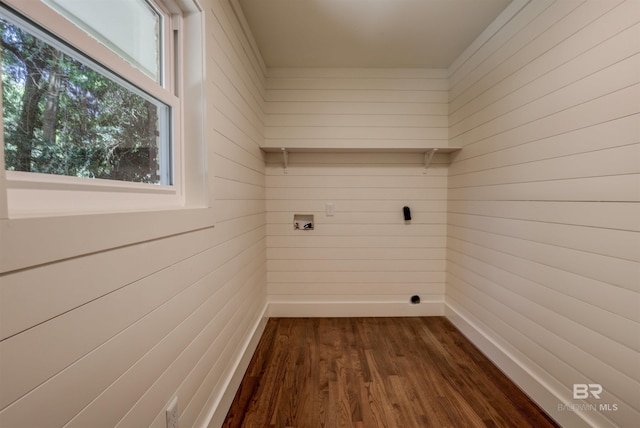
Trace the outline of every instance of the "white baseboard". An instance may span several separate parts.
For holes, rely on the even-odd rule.
[[[444,302],[422,302],[418,304],[412,304],[408,302],[327,302],[319,301],[315,302],[305,301],[298,302],[269,300],[269,317],[289,317],[386,317],[419,316],[444,316]]]
[[[509,346],[502,346],[496,338],[491,336],[490,332],[483,331],[481,324],[475,321],[472,317],[453,307],[447,302],[445,306],[445,316],[450,321],[484,354],[526,394],[552,418],[561,426],[574,428],[585,427],[613,427],[612,423],[597,412],[582,412],[569,410],[563,407],[562,403],[570,402],[551,387],[552,380],[546,381],[549,375],[537,366],[526,365],[505,349]]]
[[[206,407],[207,411],[202,413],[206,415],[199,426],[203,428],[216,428],[222,426],[231,405],[254,353],[268,321],[268,304],[266,304],[260,316],[255,323],[243,346],[243,350],[234,363],[232,373],[226,380],[226,385],[223,392],[219,397],[219,399],[208,402]]]

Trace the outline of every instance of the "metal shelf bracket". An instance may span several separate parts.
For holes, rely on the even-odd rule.
[[[282,153],[283,155],[284,173],[285,174],[289,173],[288,172],[288,153],[286,148],[281,148]]]
[[[427,173],[428,168],[434,156],[438,150],[437,148],[433,148],[426,151],[425,150],[424,157],[424,168],[423,173]]]

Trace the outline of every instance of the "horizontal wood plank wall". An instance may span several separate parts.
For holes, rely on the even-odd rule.
[[[269,69],[266,81],[265,130],[265,142],[268,146],[325,147],[347,147],[370,148],[381,146],[447,146],[447,76],[445,70],[434,70],[338,69]]]
[[[442,314],[446,224],[446,158],[437,156],[428,174],[423,174],[424,157],[419,153],[298,153],[291,151],[288,172],[284,174],[281,154],[270,153],[267,158],[267,277],[271,314],[279,316],[333,316]],[[286,145],[305,148],[342,147],[368,148],[422,145],[447,146],[447,83],[445,70],[321,69],[269,69],[266,80],[265,129],[266,143],[270,146]],[[293,231],[294,213],[315,215],[314,231]],[[402,207],[411,206],[413,218],[410,224],[403,221]],[[325,216],[325,203],[334,203],[335,216]],[[420,294],[423,304],[409,305],[410,296]]]
[[[450,144],[463,146],[449,167],[446,315],[473,329],[508,355],[538,382],[521,385],[533,395],[540,384],[556,397],[542,404],[553,417],[572,426],[635,426],[640,419],[640,195],[640,5],[639,1],[562,1],[544,0],[528,3],[517,14],[466,52],[450,70]],[[603,389],[600,399],[573,400],[573,384],[600,384]],[[585,409],[560,407],[578,403]]]
[[[217,218],[216,227],[12,272],[0,277],[2,299],[10,299],[12,309],[0,314],[6,333],[0,342],[0,427],[164,427],[166,404],[177,394],[180,427],[207,423],[205,409],[213,407],[227,386],[228,379],[266,308],[266,272],[264,186],[264,156],[258,146],[262,139],[263,71],[259,59],[247,56],[246,44],[228,1],[201,1],[206,10],[207,123],[209,186]]]
[[[446,216],[446,164],[434,163],[427,175],[423,174],[423,156],[415,153],[291,153],[288,174],[283,173],[281,156],[271,152],[267,159],[267,273],[270,308],[272,316],[320,316],[411,315],[442,314],[444,292]],[[315,230],[293,230],[294,213],[314,215]],[[411,207],[412,221],[404,222],[402,209],[405,205]],[[326,216],[325,203],[333,203],[335,211],[334,216]],[[410,297],[415,294],[421,296],[422,304],[410,305]]]

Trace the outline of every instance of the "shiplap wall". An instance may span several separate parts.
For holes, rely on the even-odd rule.
[[[449,168],[446,313],[486,351],[558,420],[569,426],[636,426],[640,420],[640,103],[640,1],[604,1],[538,0],[527,3],[515,16],[492,29],[492,36],[479,39],[450,69],[450,144],[464,146]],[[572,387],[578,383],[603,385],[602,399],[572,400]],[[581,412],[557,406],[577,403],[595,405]]]
[[[395,69],[272,69],[268,70],[266,82],[265,128],[265,145],[275,147],[334,147],[369,148],[447,146],[447,76],[445,70]]]
[[[267,279],[271,314],[291,316],[327,315],[393,315],[443,314],[446,219],[446,155],[437,156],[427,174],[423,174],[424,156],[420,153],[325,152],[313,153],[292,151],[289,155],[288,173],[284,174],[282,154],[270,152],[267,159]],[[266,144],[303,147],[386,147],[420,145],[447,145],[447,83],[442,70],[348,70],[341,69],[282,70],[268,70],[265,112]],[[296,214],[314,214],[315,229],[311,231],[294,231],[292,215]],[[406,224],[401,210],[406,205],[412,209],[412,221]],[[421,305],[409,305],[409,299],[415,293],[422,297]],[[325,215],[325,203],[334,203],[335,215]]]
[[[226,390],[235,391],[231,377],[244,356],[252,354],[254,333],[259,335],[266,304],[265,269],[264,156],[258,146],[262,139],[263,65],[245,52],[252,52],[227,1],[209,0],[200,2],[205,9],[207,94],[207,123],[209,186],[217,218],[216,227],[6,273],[0,276],[0,296],[4,301],[1,319],[3,335],[0,344],[0,426],[9,428],[28,427],[165,427],[165,406],[177,394],[180,427],[193,427],[221,417],[215,411]],[[39,236],[26,236],[22,238],[37,241]],[[90,236],[89,240],[100,240],[102,236]],[[55,245],[55,242],[42,242],[38,245]],[[75,233],[71,224],[68,233]]]

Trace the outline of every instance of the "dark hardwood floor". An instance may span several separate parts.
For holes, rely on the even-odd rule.
[[[557,426],[450,323],[443,317],[418,318],[290,318],[270,319],[225,421],[224,427],[402,427],[552,427]]]

